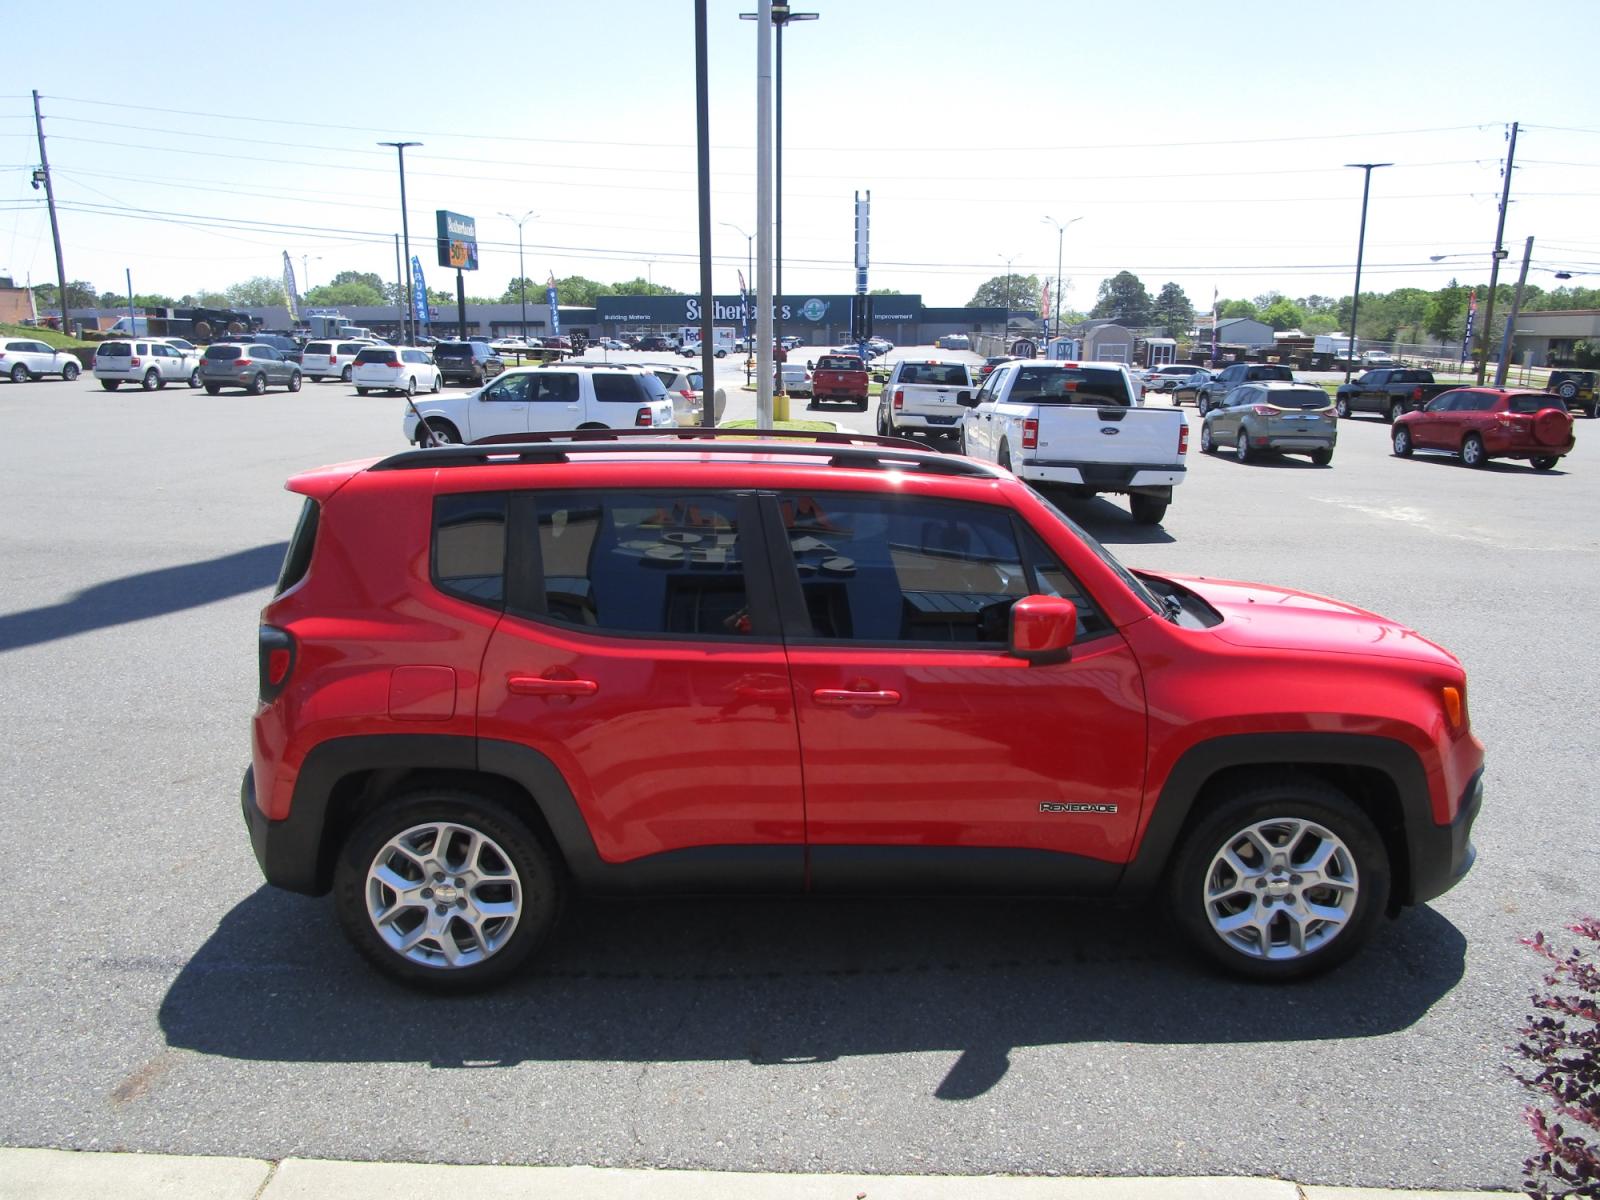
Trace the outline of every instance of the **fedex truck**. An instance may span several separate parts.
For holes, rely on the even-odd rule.
[[[722,358],[736,349],[737,333],[733,327],[714,327],[712,331],[712,343],[715,357]],[[701,353],[700,340],[700,328],[696,326],[681,326],[678,331],[679,353],[687,357],[697,356]]]

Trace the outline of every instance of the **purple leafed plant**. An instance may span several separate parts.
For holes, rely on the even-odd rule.
[[[1541,1200],[1563,1200],[1600,1196],[1600,964],[1593,956],[1600,947],[1600,919],[1588,917],[1567,928],[1585,941],[1560,955],[1540,932],[1525,942],[1546,960],[1545,991],[1532,993],[1534,1013],[1518,1031],[1522,1038],[1515,1047],[1524,1064],[1512,1074],[1538,1098],[1524,1112],[1539,1149],[1524,1162],[1524,1190]]]

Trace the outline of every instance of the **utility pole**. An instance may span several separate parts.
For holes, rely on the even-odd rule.
[[[125,268],[125,272],[128,300],[130,327],[130,337],[138,337],[137,322],[134,305],[133,290],[131,282],[131,268]]]
[[[1081,217],[1072,218],[1063,224],[1048,216],[1042,219],[1058,229],[1058,260],[1055,284],[1055,291],[1053,333],[1047,339],[1060,337],[1061,284],[1062,274],[1062,251],[1065,227],[1082,219]]]
[[[1516,143],[1519,123],[1513,122],[1511,127],[1495,241],[1492,256],[1491,274],[1483,326],[1483,352],[1478,358],[1476,381],[1481,386],[1484,382],[1487,368],[1489,332],[1492,328],[1495,294],[1500,263],[1510,253],[1503,248],[1504,227],[1508,208]]]
[[[400,235],[396,233],[395,238],[396,266],[397,270],[397,308],[407,300],[406,279],[406,273],[402,266],[401,254]],[[405,318],[403,309],[400,314],[400,322],[397,335],[401,340],[402,346],[410,341],[405,332]]]
[[[383,146],[391,146],[397,149],[399,164],[399,177],[402,223],[402,233],[404,241],[404,263],[409,265],[411,258],[409,242],[409,235],[404,164],[404,148],[422,146],[421,142],[379,142]],[[415,341],[415,322],[411,275],[408,271],[401,273],[406,308],[402,324],[402,337],[408,344]],[[410,334],[405,333],[405,321],[411,321]]]
[[[1389,166],[1393,163],[1357,163],[1344,166],[1364,170],[1363,195],[1355,278],[1355,285],[1352,300],[1352,316],[1347,353],[1346,385],[1350,382],[1357,351],[1357,320],[1361,272],[1364,253],[1364,240],[1367,215],[1371,173],[1375,169]]]
[[[521,334],[523,342],[527,343],[526,281],[523,250],[523,226],[526,220],[536,217],[530,210],[519,219],[506,212],[498,213],[515,224],[518,230],[519,272],[519,293],[521,308]]]
[[[52,233],[57,270],[62,329],[61,333],[70,335],[68,293],[59,226],[42,124],[39,91],[33,90],[32,94],[41,167],[34,177],[35,188],[42,181],[46,196]]]
[[[1495,373],[1494,386],[1498,388],[1505,386],[1514,337],[1514,328],[1519,315],[1535,237],[1530,236],[1526,239],[1524,256],[1513,299],[1512,308],[1506,322],[1499,361]]]

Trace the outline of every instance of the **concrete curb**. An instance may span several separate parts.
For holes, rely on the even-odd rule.
[[[327,1200],[393,1200],[395,1196],[466,1195],[478,1200],[976,1200],[1490,1200],[1520,1196],[1511,1192],[1450,1192],[1306,1186],[1274,1179],[1223,1177],[1100,1178],[785,1174],[608,1168],[377,1163],[295,1159],[274,1162],[262,1159],[31,1149],[0,1149],[0,1200]]]

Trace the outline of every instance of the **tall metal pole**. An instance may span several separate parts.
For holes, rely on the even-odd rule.
[[[1530,236],[1526,239],[1525,251],[1518,280],[1514,294],[1512,308],[1506,322],[1499,361],[1495,373],[1494,386],[1498,388],[1505,385],[1514,337],[1514,328],[1519,315],[1535,237]]]
[[[402,266],[401,258],[400,235],[395,234],[395,242],[397,277],[397,307],[404,302],[406,294],[405,289],[406,273]],[[405,320],[403,311],[399,318],[399,330],[397,334],[403,345],[409,341],[405,332]]]
[[[771,428],[773,420],[773,310],[772,248],[773,186],[772,167],[772,0],[759,0],[757,19],[758,36],[757,87],[757,237],[761,244],[757,257],[757,404],[756,423],[758,428]]]
[[[1064,241],[1064,232],[1066,227],[1084,218],[1075,216],[1063,224],[1048,216],[1042,219],[1058,229],[1058,260],[1055,284],[1056,291],[1054,307],[1054,338],[1060,338],[1061,281],[1062,277],[1062,248]]]
[[[420,146],[421,142],[380,142],[379,145],[396,147],[398,156],[402,225],[402,234],[404,242],[404,263],[410,264],[409,231],[404,164],[404,148]],[[402,336],[408,343],[415,341],[414,303],[410,271],[404,273],[403,283],[406,309],[402,322]],[[408,321],[411,332],[405,333]]]
[[[515,224],[518,230],[519,272],[518,278],[521,309],[521,334],[523,342],[527,342],[526,278],[523,251],[523,226],[526,220],[533,218],[537,215],[529,211],[519,219],[506,212],[498,213]]]
[[[58,220],[42,122],[39,91],[33,90],[32,94],[42,175],[50,221],[57,269],[62,333],[70,335],[68,292]]]
[[[783,34],[789,5],[785,2],[774,5],[776,19],[775,56],[774,170],[774,290],[773,337],[776,344],[782,338],[782,174]],[[780,368],[774,381],[774,392],[781,397],[785,392]],[[774,359],[781,361],[775,348]],[[788,402],[778,401],[785,409]]]
[[[1371,173],[1374,169],[1394,165],[1390,163],[1358,163],[1345,166],[1364,170],[1363,194],[1355,277],[1355,284],[1352,302],[1352,316],[1347,355],[1346,383],[1350,382],[1354,366],[1357,343],[1357,320],[1361,272],[1364,254],[1364,240],[1367,215]]]
[[[131,280],[131,268],[125,268],[126,283],[128,299],[130,330],[130,337],[138,337],[137,324]]]
[[[1509,255],[1503,246],[1504,229],[1509,202],[1515,151],[1519,123],[1513,122],[1511,128],[1494,247],[1492,253],[1492,267],[1484,320],[1482,327],[1483,351],[1478,357],[1476,381],[1480,386],[1484,383],[1487,367],[1489,330],[1491,330],[1500,262]]]
[[[712,238],[710,169],[707,0],[695,0],[695,41],[696,75],[698,215],[700,254],[702,412],[701,421],[702,426],[714,426],[717,421],[714,372],[715,348],[712,331],[715,304],[712,279]]]

